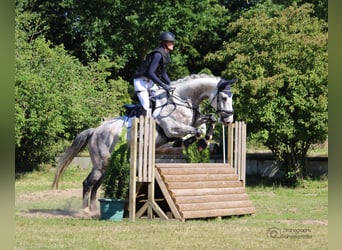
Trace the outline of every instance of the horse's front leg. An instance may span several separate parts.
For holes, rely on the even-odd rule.
[[[181,138],[187,135],[194,135],[197,137],[201,136],[202,132],[199,128],[187,125],[183,123],[172,120],[172,121],[164,119],[165,120],[160,121],[159,124],[162,127],[165,134],[168,138]]]
[[[173,146],[175,147],[179,146],[183,146],[187,147],[196,141],[202,134],[202,130],[198,127],[208,122],[213,125],[216,121],[216,118],[212,115],[202,115],[200,114],[195,122],[194,126],[189,126],[179,122],[175,122],[174,120],[170,121],[166,121],[164,120],[160,122],[160,126],[164,125],[163,129],[168,138],[177,138],[177,139]],[[187,138],[189,139],[183,140],[181,138],[187,135],[192,135],[194,136]]]
[[[205,149],[208,145],[209,143],[209,139],[210,141],[213,135],[216,121],[216,119],[212,116],[210,116],[208,120],[209,125],[206,133],[205,138],[200,139],[197,143],[198,150],[201,151]]]

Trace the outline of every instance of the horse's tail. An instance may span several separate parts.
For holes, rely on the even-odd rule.
[[[89,128],[79,133],[74,140],[72,144],[65,152],[63,156],[60,160],[57,168],[52,186],[52,189],[57,189],[60,176],[61,176],[66,168],[71,162],[76,155],[83,149],[84,149],[89,139],[92,135],[95,129],[93,128]]]

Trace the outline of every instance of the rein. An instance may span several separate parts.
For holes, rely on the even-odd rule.
[[[198,110],[198,108],[193,108],[189,103],[189,102],[181,98],[180,96],[173,93],[166,92],[168,93],[167,98],[167,99],[166,103],[157,107],[156,105],[155,109],[160,108],[161,108],[161,110],[158,115],[159,117],[161,112],[164,107],[171,104],[174,106],[174,110],[170,111],[170,113],[174,111],[175,110],[177,106],[181,106],[190,109],[194,114],[194,118],[192,124],[194,124],[195,123],[199,113]],[[176,99],[182,103],[178,103],[178,104],[173,101],[172,101],[171,97],[172,97]]]
[[[155,109],[158,108],[163,108],[168,105],[170,104],[174,104],[174,106],[181,106],[185,107],[194,111],[195,111],[199,110],[197,108],[193,108],[188,102],[189,101],[184,100],[179,96],[172,93],[173,94],[168,94],[167,101],[166,103],[157,107],[156,105]],[[182,103],[185,103],[183,104],[177,104],[171,101],[170,102],[172,96],[173,97]]]

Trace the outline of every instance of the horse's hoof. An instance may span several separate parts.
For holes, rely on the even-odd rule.
[[[176,139],[173,144],[172,147],[181,147],[183,142],[183,140],[181,139]]]
[[[99,219],[100,217],[100,211],[98,210],[96,211],[92,211],[91,216],[91,217],[95,219]]]
[[[211,122],[213,123],[217,122],[217,120],[215,116],[213,114],[210,118]]]
[[[84,209],[83,207],[83,213],[86,214],[90,214],[90,210],[89,207],[85,207]]]
[[[91,206],[90,207],[90,211],[93,212],[98,210],[98,207],[95,205]]]
[[[197,148],[199,152],[200,152],[205,149],[206,149],[207,145],[208,146],[207,142],[203,139],[200,139],[197,143]]]

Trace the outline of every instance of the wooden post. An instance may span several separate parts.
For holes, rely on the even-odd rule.
[[[137,151],[137,145],[136,141],[137,135],[138,120],[134,119],[132,122],[131,133],[130,138],[131,136],[130,149],[130,162],[131,160],[130,169],[130,178],[129,199],[129,220],[133,221],[135,220],[136,210],[136,183],[137,179],[136,179]]]
[[[139,119],[139,140],[138,157],[138,181],[141,182],[144,180],[142,178],[143,174],[142,164],[143,160],[143,143],[142,143],[144,135],[144,122],[143,116],[140,116]],[[138,139],[130,139],[135,141]],[[136,155],[135,157],[137,157]]]
[[[237,122],[235,122],[235,124],[234,129],[235,127],[234,136],[234,162],[233,160],[234,164],[235,174],[239,175],[238,162],[239,161],[238,154],[238,146],[239,130],[237,128]]]
[[[242,171],[241,176],[243,184],[244,188],[245,187],[246,173],[246,137],[247,131],[246,124],[243,122],[241,122],[242,129],[241,142],[241,165]]]
[[[143,151],[141,152],[143,155],[143,182],[148,182],[147,176],[148,168],[148,155],[149,143],[148,145],[149,140],[148,140],[151,135],[149,133],[149,117],[145,116],[143,120],[144,126],[144,133],[143,139],[139,142],[143,144]]]
[[[246,123],[238,121],[233,124],[228,124],[228,139],[227,137],[228,145],[227,155],[229,165],[234,168],[235,174],[239,176],[240,181],[242,181],[245,187],[246,165]]]
[[[154,122],[150,118],[146,116],[145,119],[145,128],[144,149],[144,153],[146,157],[146,162],[144,162],[144,168],[146,165],[145,182],[148,182],[148,201],[149,207],[148,205],[147,215],[149,219],[153,219],[153,209],[152,205],[154,201],[155,186],[154,175],[154,165],[152,165],[152,158],[153,156],[152,151],[154,151],[154,146],[153,148],[155,137],[153,136],[152,125]]]
[[[234,143],[233,145],[234,137],[234,124],[230,124],[228,125],[227,142],[227,161],[231,168],[232,166],[233,168],[233,153]]]

